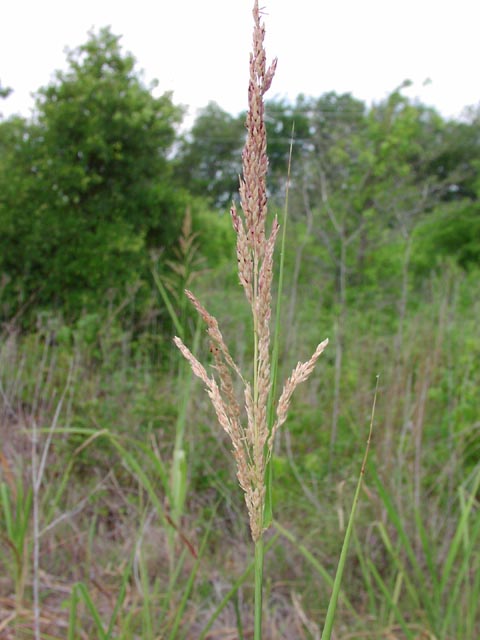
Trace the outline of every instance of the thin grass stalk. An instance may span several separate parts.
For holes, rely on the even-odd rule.
[[[40,555],[40,526],[39,503],[39,491],[40,487],[37,481],[38,455],[38,433],[36,420],[34,417],[32,432],[32,451],[31,455],[32,465],[33,507],[33,572],[32,581],[33,603],[33,616],[34,636],[35,640],[40,640],[40,596],[39,577]]]
[[[290,184],[294,134],[295,130],[293,121],[292,125],[287,172],[287,183],[285,193],[285,199],[281,241],[280,246],[280,258],[276,304],[271,367],[271,388],[268,400],[267,417],[269,432],[272,430],[275,417],[274,401],[276,396],[278,371],[281,319],[281,305],[283,289],[286,237],[288,214],[289,190]],[[273,520],[272,489],[273,478],[272,467],[272,462],[270,458],[267,464],[265,477],[266,485],[266,491],[264,515],[264,526],[269,527]]]
[[[264,548],[262,538],[270,521],[265,519],[266,481],[266,467],[271,458],[276,432],[285,422],[293,393],[298,384],[308,379],[329,340],[321,342],[307,362],[299,362],[286,382],[277,404],[275,420],[268,417],[268,407],[272,392],[272,363],[270,332],[274,252],[279,226],[276,216],[267,232],[267,197],[266,178],[268,167],[266,132],[264,113],[264,96],[270,87],[275,73],[276,59],[267,69],[264,45],[265,28],[261,22],[258,0],[255,0],[253,11],[254,23],[252,52],[250,56],[250,75],[246,124],[247,136],[242,155],[242,175],[239,189],[241,205],[241,213],[233,203],[231,210],[232,224],[237,237],[237,255],[239,279],[252,312],[253,328],[253,364],[250,381],[241,372],[231,355],[221,333],[217,320],[210,314],[189,290],[185,293],[206,323],[214,362],[214,375],[210,376],[204,366],[198,361],[179,336],[174,337],[175,344],[190,364],[195,375],[202,380],[215,410],[219,423],[230,437],[237,466],[237,477],[245,498],[255,550],[255,609],[254,640],[261,639],[262,593]],[[232,373],[239,377],[244,387],[244,418],[234,391]]]
[[[208,524],[201,543],[197,558],[193,566],[187,581],[187,584],[184,586],[182,598],[176,613],[172,628],[168,637],[169,640],[174,640],[178,637],[178,633],[182,619],[183,614],[193,587],[195,579],[205,547],[212,529],[214,518],[216,514],[216,511],[214,511]]]
[[[53,420],[51,425],[45,442],[40,460],[38,458],[39,435],[37,422],[35,418],[33,419],[32,430],[32,447],[31,451],[32,469],[33,519],[32,525],[33,527],[33,573],[32,580],[34,623],[34,634],[35,640],[40,640],[40,589],[39,585],[40,581],[39,575],[40,567],[40,514],[39,509],[40,491],[43,479],[47,459],[51,444],[58,422],[65,398],[72,382],[75,364],[74,360],[71,361],[66,384],[60,399],[57,405]]]
[[[254,569],[255,564],[252,560],[247,566],[243,573],[240,576],[234,583],[231,588],[219,603],[201,632],[197,640],[205,640],[210,630],[220,614],[238,591],[238,590],[249,576]],[[264,546],[264,553],[271,549],[273,547],[279,536],[277,531]]]
[[[190,402],[193,374],[187,363],[183,359],[179,364],[176,383],[177,393],[181,399],[179,405],[175,427],[175,441],[170,466],[170,514],[175,526],[168,528],[168,537],[170,576],[172,576],[175,564],[175,543],[183,514],[187,490],[187,458],[184,443],[188,409]],[[182,289],[187,286],[191,278],[189,273],[192,263],[195,235],[191,231],[191,212],[187,209],[182,228],[182,234],[179,241],[180,247],[177,254],[181,262],[177,263],[171,261],[167,262],[174,274],[182,276]],[[177,333],[183,340],[187,332],[187,300],[185,296],[181,296],[180,303],[180,313],[176,312],[175,308],[167,289],[168,281],[164,284],[154,264],[151,271],[155,282]],[[199,316],[193,339],[193,353],[197,353],[201,332],[201,320]]]
[[[159,628],[161,628],[163,624],[166,628],[169,624],[167,618],[169,613],[173,610],[174,602],[175,587],[177,586],[178,582],[184,568],[185,562],[187,556],[187,552],[185,549],[177,556],[177,562],[174,568],[174,572],[168,582],[167,586],[167,590],[163,597],[163,605],[158,617],[157,623]]]
[[[175,329],[179,336],[184,337],[184,326],[180,320],[177,314],[171,301],[167,291],[159,275],[155,269],[152,269],[151,272],[156,285],[161,295],[163,301],[166,307]]]
[[[348,522],[333,586],[332,593],[329,603],[321,640],[330,640],[332,633],[334,620],[340,592],[342,576],[345,567],[350,540],[352,535],[355,516],[367,463],[369,454],[372,435],[378,389],[379,376],[377,376],[376,387],[373,402],[368,437],[360,473],[355,492],[350,515]]]
[[[89,591],[84,583],[80,582],[75,585],[77,600],[82,600],[88,610],[95,625],[97,636],[99,640],[108,640],[108,636],[105,632],[102,619],[98,610],[90,595]]]
[[[175,544],[178,537],[177,532],[181,525],[187,491],[187,456],[184,443],[188,410],[190,403],[193,374],[185,361],[181,361],[177,377],[177,388],[181,398],[175,426],[175,442],[171,462],[170,478],[171,492],[171,501],[170,505],[171,515],[175,527],[169,527],[168,532],[170,575],[172,575],[175,563]],[[197,353],[201,332],[200,317],[195,329],[193,349]],[[186,328],[186,323],[182,326]]]
[[[320,563],[310,551],[301,543],[298,540],[292,532],[287,529],[282,525],[278,521],[274,520],[274,528],[283,536],[293,544],[312,567],[323,579],[327,583],[329,587],[333,588],[334,580],[329,573]],[[359,620],[360,616],[347,596],[344,591],[340,591],[339,595],[345,607],[352,616]]]
[[[385,599],[392,611],[394,611],[396,620],[404,633],[407,640],[415,640],[416,637],[413,631],[409,628],[408,624],[396,603],[392,597],[390,590],[385,584],[385,583],[377,569],[371,560],[368,560],[369,569],[373,576],[382,594],[384,595]]]
[[[238,640],[244,640],[244,636],[242,619],[241,615],[239,599],[238,594],[238,590],[233,598],[233,604],[234,608],[237,627],[238,636]]]
[[[466,624],[467,630],[466,637],[473,637],[473,633],[476,623],[478,620],[477,613],[480,608],[480,560],[478,552],[475,557],[475,563],[473,567],[473,573],[471,589],[471,596],[469,602],[470,606],[467,609]]]
[[[78,597],[78,589],[77,585],[74,585],[70,596],[69,611],[69,615],[67,636],[67,640],[75,640],[77,636],[76,630],[77,628],[77,619]]]
[[[263,593],[263,581],[264,559],[264,540],[262,535],[255,543],[255,577],[254,584],[255,588],[254,609],[254,640],[260,640],[262,636],[262,629]]]
[[[418,561],[409,538],[398,513],[394,506],[390,496],[381,481],[375,468],[372,466],[371,471],[372,477],[386,511],[388,518],[394,527],[398,538],[397,547],[403,549],[410,563],[416,582],[416,589],[411,589],[415,593],[430,594],[430,591],[423,570]],[[396,560],[398,569],[405,572],[405,566],[399,558],[392,543],[389,538],[383,523],[377,523],[377,526],[382,536],[383,543],[388,545],[387,549],[391,555],[392,559]],[[430,595],[424,604],[430,617],[434,617],[434,610],[432,606]]]

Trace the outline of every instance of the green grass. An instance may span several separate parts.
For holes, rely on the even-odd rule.
[[[106,634],[127,573],[127,597],[117,609],[114,628],[129,640],[140,634],[155,637],[177,628],[177,637],[203,637],[220,630],[238,630],[238,619],[247,638],[254,624],[249,606],[252,574],[243,576],[250,562],[247,522],[228,456],[228,443],[219,435],[199,385],[191,387],[183,443],[187,458],[187,488],[180,527],[170,543],[171,470],[181,403],[173,407],[168,393],[176,390],[178,363],[171,358],[172,372],[151,364],[133,340],[121,367],[115,370],[92,358],[92,344],[58,344],[47,349],[42,333],[5,340],[0,351],[0,382],[4,391],[2,433],[1,588],[2,620],[10,620],[6,628],[25,638],[33,627],[32,561],[33,523],[29,499],[31,435],[25,396],[37,390],[37,418],[40,452],[49,432],[74,358],[75,365],[49,452],[40,494],[40,594],[42,638],[64,638],[69,624],[79,638],[96,628],[95,617],[75,585],[82,583],[97,609]],[[323,425],[333,404],[328,385],[333,361],[321,362],[315,394],[304,387],[296,397],[289,444],[282,439],[274,459],[275,536],[266,555],[267,590],[263,609],[268,638],[289,638],[301,632],[309,637],[290,594],[300,594],[303,613],[319,627],[323,625],[367,431],[374,370],[381,371],[372,457],[361,494],[351,549],[347,557],[334,628],[338,637],[417,637],[421,630],[438,639],[467,640],[480,632],[479,583],[478,425],[480,416],[471,394],[480,384],[480,371],[473,353],[478,349],[473,309],[439,291],[436,297],[410,309],[405,326],[405,362],[394,367],[394,333],[386,332],[380,312],[370,322],[371,338],[366,334],[360,312],[350,320],[347,360],[350,370],[342,386],[342,418],[333,473],[326,476],[328,442]],[[423,372],[436,344],[438,365],[431,373],[424,411],[420,477],[420,511],[415,509],[415,445],[408,426],[420,406]],[[236,340],[228,314],[236,312],[235,292],[228,310],[212,295],[212,309],[227,321],[227,336]],[[437,313],[446,299],[449,319],[439,344]],[[385,452],[383,424],[393,414],[395,427],[389,450]],[[189,583],[202,542],[211,520],[211,528],[194,576]],[[202,286],[209,288],[224,275],[210,273]],[[302,340],[309,341],[310,323],[298,327]],[[473,297],[474,280],[457,284]],[[186,587],[189,592],[188,603],[181,604]],[[283,623],[277,616],[280,601]]]

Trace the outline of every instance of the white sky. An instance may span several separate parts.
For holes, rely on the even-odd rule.
[[[260,0],[265,9],[267,56],[279,58],[277,73],[269,97],[285,97],[293,99],[300,93],[317,97],[326,91],[348,92],[368,102],[380,100],[408,78],[415,82],[408,94],[438,108],[444,116],[458,116],[464,107],[480,102],[480,92],[478,83],[480,4],[477,0],[285,0]],[[33,103],[31,93],[48,83],[55,69],[65,68],[65,47],[73,48],[87,41],[89,29],[110,25],[114,34],[121,35],[124,48],[135,56],[147,82],[157,77],[160,91],[174,90],[174,102],[190,105],[190,116],[212,99],[232,114],[246,108],[246,92],[251,32],[251,0],[5,0],[0,13],[0,82],[14,89],[14,94],[0,104],[4,117],[17,112],[28,116]],[[432,83],[423,86],[427,78]]]

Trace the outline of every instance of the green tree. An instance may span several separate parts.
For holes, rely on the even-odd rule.
[[[480,107],[469,110],[461,121],[450,120],[444,124],[444,134],[439,144],[438,152],[423,169],[436,177],[437,184],[442,186],[438,205],[422,222],[415,234],[415,266],[420,273],[429,272],[436,265],[442,266],[446,258],[453,257],[462,268],[469,268],[480,263]]]
[[[3,87],[0,81],[0,99],[3,100],[9,97],[13,91],[10,87]],[[0,120],[3,116],[3,115],[0,111]]]
[[[110,289],[121,289],[142,277],[146,265],[148,248],[171,245],[179,230],[185,206],[185,195],[172,186],[172,170],[168,155],[175,138],[175,128],[182,116],[181,109],[173,105],[170,93],[155,98],[152,94],[154,85],[146,86],[136,71],[134,56],[122,52],[118,37],[104,28],[97,34],[91,33],[87,43],[68,53],[68,70],[56,72],[55,81],[38,92],[33,122],[3,122],[1,140],[8,148],[9,162],[0,163],[0,225],[1,269],[17,287],[21,283],[24,297],[35,296],[38,304],[59,306],[67,312],[77,313],[83,306],[98,305]],[[14,177],[15,188],[8,186]]]
[[[180,142],[176,151],[176,175],[179,182],[195,195],[205,198],[217,208],[226,209],[238,192],[242,150],[245,140],[245,112],[233,117],[214,102],[210,102],[205,108],[200,111],[191,129]],[[294,168],[309,140],[309,121],[303,110],[302,98],[293,105],[285,101],[272,100],[265,104],[269,165],[269,191],[271,197],[284,198],[292,129],[295,125],[292,160]]]
[[[284,201],[290,154],[290,149],[292,145],[291,164],[291,171],[293,175],[298,174],[299,168],[302,164],[301,160],[311,142],[311,124],[308,111],[305,107],[305,100],[303,96],[299,96],[293,105],[286,100],[272,100],[265,103],[265,119],[267,134],[267,150],[269,161],[268,186],[270,196],[277,206],[282,206]]]
[[[191,129],[179,144],[176,155],[176,179],[193,194],[208,199],[210,203],[219,208],[229,207],[232,199],[238,191],[239,185],[238,177],[241,170],[241,154],[245,136],[245,114],[235,117],[226,112],[214,102],[210,102],[205,108],[200,111]]]
[[[380,103],[370,108],[350,95],[327,94],[318,99],[304,99],[304,111],[309,121],[309,137],[301,153],[299,170],[295,168],[291,197],[292,209],[300,222],[306,223],[306,238],[309,243],[310,259],[322,270],[323,278],[318,280],[318,296],[325,296],[326,282],[330,279],[331,300],[336,306],[334,396],[331,433],[332,452],[335,445],[340,422],[344,351],[348,348],[347,329],[352,309],[366,304],[370,309],[376,299],[391,300],[393,321],[399,325],[398,346],[402,340],[402,326],[408,300],[413,231],[420,221],[431,214],[442,200],[456,184],[459,161],[451,158],[450,166],[442,173],[439,157],[448,153],[447,127],[441,117],[433,110],[412,102],[402,94],[403,85]],[[313,293],[312,282],[308,282],[309,294]]]

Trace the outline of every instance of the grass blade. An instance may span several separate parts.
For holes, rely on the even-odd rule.
[[[166,307],[176,331],[178,336],[182,338],[184,337],[184,330],[181,322],[171,302],[167,291],[159,275],[155,269],[152,269],[151,272],[156,285],[161,295],[163,301]]]
[[[215,621],[236,593],[240,587],[250,575],[254,568],[254,561],[252,560],[247,566],[243,573],[240,576],[234,583],[229,591],[222,599],[210,617],[197,640],[204,640],[212,627]],[[265,545],[264,551],[265,553],[272,547],[279,537],[277,532]]]
[[[70,598],[69,615],[69,620],[67,636],[67,640],[76,640],[77,613],[78,601],[77,585],[74,585],[71,594]]]
[[[415,637],[413,633],[409,628],[407,623],[402,614],[395,600],[391,597],[389,589],[386,586],[377,569],[372,562],[368,559],[369,568],[386,600],[391,608],[394,612],[397,621],[408,640],[415,640]]]
[[[333,588],[334,580],[328,572],[305,546],[297,540],[293,533],[281,525],[278,521],[274,520],[274,526],[280,534],[290,541],[317,572],[325,581],[329,587]],[[358,615],[351,602],[343,591],[341,589],[339,596],[351,614],[358,618]]]
[[[111,639],[112,637],[114,625],[121,607],[125,599],[128,581],[131,573],[132,565],[131,559],[126,564],[125,570],[123,572],[121,586],[111,615],[110,620],[109,626],[107,630],[107,638]]]
[[[354,528],[353,539],[365,587],[366,587],[369,604],[369,610],[376,618],[378,615],[378,609],[370,571],[369,571],[367,562],[359,540]]]
[[[192,590],[199,566],[208,538],[210,534],[213,522],[216,513],[216,509],[213,513],[202,540],[196,561],[195,562],[188,578],[178,610],[174,620],[173,626],[169,636],[168,635],[169,640],[176,640],[183,613],[187,604],[190,594]]]
[[[108,636],[105,632],[101,618],[99,612],[94,603],[85,584],[80,582],[76,584],[78,594],[81,598],[89,611],[94,622],[98,633],[98,640],[109,640]]]
[[[480,484],[480,470],[479,470],[472,487],[469,498],[465,506],[462,510],[460,519],[454,536],[450,546],[449,550],[443,569],[442,578],[440,584],[440,591],[444,592],[454,565],[454,562],[460,546],[465,535],[469,516],[475,503],[476,497]]]
[[[327,611],[324,627],[321,638],[323,640],[330,640],[332,635],[334,619],[341,587],[341,582],[347,558],[348,549],[354,526],[354,520],[369,454],[372,435],[378,386],[379,376],[377,376],[376,386],[373,403],[369,430],[366,447],[358,481],[354,496],[350,514],[343,543],[339,561],[334,581],[332,592]]]
[[[274,403],[276,396],[276,392],[278,373],[281,317],[281,301],[283,289],[285,249],[286,243],[286,234],[288,215],[288,205],[293,147],[294,131],[294,122],[292,125],[287,174],[287,182],[283,220],[282,236],[280,247],[280,258],[276,304],[271,364],[271,386],[267,408],[267,418],[269,430],[271,431],[275,419],[274,412]],[[265,480],[266,492],[264,512],[264,525],[267,529],[273,521],[273,499],[272,494],[273,472],[272,460],[270,459],[267,463],[265,474]]]

